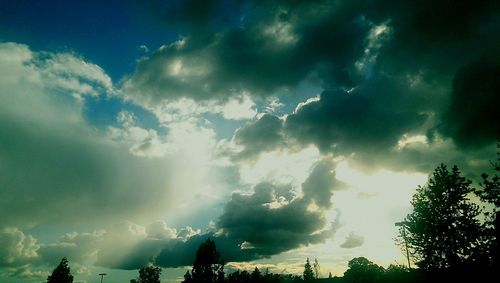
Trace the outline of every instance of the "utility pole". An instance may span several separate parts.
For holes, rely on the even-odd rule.
[[[103,281],[103,277],[108,274],[103,273],[100,273],[99,276],[101,276],[101,278],[100,282],[102,283]]]
[[[408,265],[408,269],[412,269],[411,268],[409,256],[409,251],[407,241],[406,233],[406,229],[408,222],[404,221],[402,222],[397,222],[396,221],[395,226],[400,227],[402,227],[403,237],[405,242],[405,246],[407,259]]]

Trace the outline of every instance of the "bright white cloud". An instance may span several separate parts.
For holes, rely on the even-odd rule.
[[[284,47],[291,45],[293,45],[298,42],[299,36],[293,32],[293,26],[289,23],[281,21],[277,21],[266,27],[263,30],[263,35],[273,40],[277,43],[277,46]]]
[[[240,173],[242,181],[252,184],[256,184],[265,181],[276,181],[279,183],[291,183],[297,186],[304,182],[312,169],[313,165],[318,161],[320,154],[317,148],[313,146],[311,146],[296,152],[281,151],[277,151],[262,153],[255,162],[242,163],[240,167]]]
[[[231,98],[224,106],[223,104],[221,111],[222,115],[225,119],[232,120],[250,119],[254,117],[257,113],[255,104],[252,100],[249,95],[244,95],[239,98]]]
[[[39,250],[40,246],[35,238],[30,235],[27,235],[17,228],[4,228],[0,230],[0,266],[21,265],[25,264],[39,257],[37,251]]]

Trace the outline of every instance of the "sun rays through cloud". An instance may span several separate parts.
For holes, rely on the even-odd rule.
[[[213,239],[231,271],[238,269],[302,274],[306,257],[320,260],[323,276],[343,274],[350,259],[363,256],[382,266],[405,262],[405,255],[394,240],[399,230],[393,223],[400,221],[411,211],[411,198],[439,164],[457,165],[476,186],[490,168],[499,134],[500,46],[499,2],[493,1],[451,3],[447,1],[284,1],[186,1],[85,1],[71,5],[63,1],[7,1],[0,10],[0,216],[0,282],[26,283],[43,281],[63,256],[69,259],[76,282],[93,282],[101,272],[112,274],[117,281],[129,281],[140,267],[152,262],[168,270],[161,276],[165,282],[179,282],[194,259],[197,247],[208,238]]]

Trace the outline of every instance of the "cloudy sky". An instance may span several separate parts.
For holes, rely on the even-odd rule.
[[[381,265],[404,262],[405,258],[393,240],[397,232],[393,222],[399,221],[410,211],[410,197],[439,163],[456,164],[470,179],[490,170],[488,161],[495,157],[495,140],[500,132],[500,6],[498,1],[415,1],[265,0],[39,1],[19,0],[0,3],[0,282],[42,282],[63,256],[68,257],[76,281],[97,282],[99,273],[106,271],[108,280],[125,282],[137,276],[137,269],[151,261],[165,268],[162,277],[164,281],[177,280],[193,261],[197,246],[208,237],[214,239],[230,270],[237,268],[269,268],[271,272],[301,273],[306,257],[319,259],[322,274],[342,275],[351,257],[364,256]]]

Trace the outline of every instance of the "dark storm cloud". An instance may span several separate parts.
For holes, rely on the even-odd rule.
[[[0,231],[0,242],[5,243],[8,250],[16,252],[4,255],[0,248],[0,262],[27,263],[38,265],[57,262],[62,256],[67,256],[70,260],[80,263],[94,263],[94,265],[128,270],[137,269],[151,262],[164,267],[175,267],[188,266],[193,263],[199,245],[208,238],[213,239],[225,261],[246,261],[264,258],[307,245],[322,242],[332,236],[340,226],[339,215],[332,223],[328,223],[325,213],[331,208],[331,199],[335,190],[342,189],[343,184],[335,178],[333,170],[334,164],[328,160],[323,160],[316,165],[302,186],[302,193],[299,197],[291,186],[262,183],[254,186],[252,194],[234,193],[218,219],[210,229],[203,234],[188,227],[178,230],[169,227],[161,220],[144,227],[128,222],[118,223],[104,230],[91,233],[69,233],[60,238],[57,242],[49,244],[38,244],[36,239],[17,229]]]
[[[235,132],[235,142],[240,145],[244,146],[244,150],[238,156],[242,158],[246,158],[257,155],[259,152],[271,150],[283,144],[284,140],[282,133],[282,127],[283,121],[274,115],[266,114],[253,123],[249,123]]]
[[[175,28],[179,34],[196,34],[201,36],[205,35],[215,29],[221,28],[225,25],[239,22],[240,18],[240,14],[246,1],[238,0],[206,0],[202,1],[194,0],[150,0],[148,1],[135,1],[139,11],[148,15],[153,15],[155,19],[167,26]]]
[[[327,209],[331,208],[332,204],[331,200],[332,194],[332,190],[342,190],[348,187],[346,184],[336,179],[333,170],[334,166],[333,163],[327,160],[318,163],[314,168],[314,169],[302,185],[302,189],[304,194],[303,197],[306,200],[312,201],[321,209]]]
[[[281,196],[275,194],[274,188],[268,184],[261,184],[255,187],[255,193],[251,195],[234,194],[231,200],[226,206],[224,212],[219,219],[218,226],[224,230],[231,238],[235,238],[248,243],[252,249],[260,250],[259,254],[268,256],[299,247],[300,245],[312,243],[319,241],[325,236],[321,234],[313,235],[314,232],[318,231],[326,225],[326,219],[318,212],[311,212],[307,211],[307,207],[308,203],[301,199],[294,200],[289,203],[282,205],[278,203],[276,208],[271,207],[273,201],[278,200]]]
[[[160,49],[149,58],[140,62],[135,73],[128,82],[131,91],[140,92],[144,99],[153,101],[183,97],[190,97],[196,99],[225,99],[246,90],[256,96],[269,96],[281,88],[292,88],[307,78],[315,79],[327,87],[337,82],[343,85],[352,85],[350,74],[353,62],[363,55],[366,42],[365,38],[372,26],[365,18],[350,14],[346,16],[343,9],[336,7],[344,5],[323,1],[289,4],[285,2],[264,1],[250,4],[245,19],[240,25],[225,29],[212,31],[213,36],[200,42],[197,34],[187,34],[183,44],[173,44]],[[174,69],[177,63],[177,71],[168,71],[169,66]]]
[[[468,147],[489,144],[491,144],[495,139],[500,137],[500,117],[499,113],[500,105],[500,66],[491,64],[484,60],[481,60],[465,66],[460,69],[456,74],[453,80],[453,90],[451,96],[449,110],[445,112],[441,127],[441,131],[445,134],[451,136],[459,145]]]
[[[183,97],[198,99],[223,99],[247,91],[256,96],[268,96],[284,89],[292,92],[299,83],[305,81],[314,82],[326,89],[315,106],[307,106],[287,121],[287,131],[298,133],[299,141],[317,144],[323,151],[333,149],[341,152],[374,151],[393,146],[399,137],[424,121],[425,114],[433,117],[429,124],[442,124],[439,132],[456,140],[458,145],[477,144],[485,145],[494,137],[493,128],[486,125],[467,131],[473,121],[485,121],[480,119],[457,118],[455,114],[462,105],[458,102],[470,90],[465,87],[473,77],[479,80],[478,70],[463,74],[470,64],[480,59],[485,66],[498,66],[500,43],[500,1],[393,1],[326,1],[251,1],[239,2],[227,8],[242,19],[238,24],[210,25],[210,30],[202,29],[204,34],[187,32],[184,45],[174,44],[160,49],[152,57],[142,61],[127,84],[148,102]],[[171,10],[181,9],[178,16],[170,17],[171,22],[181,22],[194,27],[201,22],[223,22],[227,15],[214,8],[224,1],[209,1],[207,9],[191,9],[191,3],[173,5]],[[404,94],[420,83],[432,86],[426,94],[417,96]],[[275,139],[264,141],[263,137],[262,145],[266,151],[279,145]],[[495,103],[493,95],[488,96],[475,92],[471,96],[479,95],[478,101]],[[244,155],[253,155],[259,150],[239,139],[239,143],[248,147]],[[340,95],[332,89],[351,89],[355,91],[350,95]],[[178,71],[171,73],[164,71],[170,67]],[[168,22],[170,18],[164,15],[164,21]],[[491,76],[482,73],[488,81]],[[271,121],[261,121],[258,126]],[[494,91],[495,84],[488,91]]]
[[[391,99],[406,94],[402,93],[392,93],[387,85],[384,90],[363,86],[348,93],[343,91],[326,91],[322,93],[318,101],[311,102],[301,107],[292,115],[288,116],[285,125],[287,133],[302,143],[314,143],[321,149],[325,151],[335,151],[341,153],[348,154],[352,152],[385,150],[395,145],[401,135],[415,129],[425,121],[426,116],[405,107],[390,107]],[[395,88],[396,92],[401,91]]]
[[[449,75],[462,65],[480,57],[487,57],[491,60],[499,60],[498,50],[500,43],[497,38],[500,31],[500,23],[498,19],[500,12],[500,6],[498,1],[493,0],[479,1],[469,0],[461,1],[433,0],[417,1],[389,1],[372,1],[363,8],[365,14],[372,20],[379,23],[386,21],[393,27],[391,39],[383,47],[380,52],[378,61],[383,68],[392,72],[405,71],[419,71],[423,69],[433,76],[444,76]]]
[[[409,83],[389,78],[380,77],[371,79],[364,84],[348,92],[343,90],[327,91],[322,92],[319,99],[306,102],[298,107],[294,113],[288,115],[284,123],[276,117],[271,115],[266,115],[256,122],[247,125],[237,132],[235,136],[236,142],[246,147],[241,154],[246,155],[256,155],[260,152],[274,149],[292,140],[302,144],[314,144],[325,153],[332,152],[345,155],[357,152],[367,153],[386,152],[392,149],[403,134],[418,132],[423,124],[428,118],[427,113],[433,110],[435,106],[441,104],[443,99],[438,96],[430,98],[423,95],[424,89],[411,88]]]
[[[312,244],[322,242],[333,235],[338,227],[338,219],[329,225],[324,214],[331,206],[331,200],[334,190],[342,188],[342,184],[336,180],[333,171],[333,165],[329,160],[318,163],[302,186],[302,196],[297,197],[291,187],[275,185],[270,183],[261,183],[255,186],[252,194],[234,193],[230,201],[225,205],[223,213],[216,222],[216,231],[194,236],[185,241],[177,240],[167,243],[155,259],[156,264],[167,267],[174,267],[192,264],[197,249],[202,242],[209,237],[214,240],[225,261],[245,261],[268,257],[293,249]]]
[[[276,254],[305,245],[320,242],[332,235],[331,227],[327,227],[327,221],[323,214],[331,205],[332,192],[338,184],[334,176],[332,164],[325,161],[317,165],[302,186],[303,197],[293,197],[288,189],[267,183],[262,183],[254,187],[254,192],[250,195],[234,193],[231,200],[226,205],[223,213],[217,221],[217,225],[227,237],[239,240],[243,244],[242,248],[255,252],[262,256],[268,256]],[[316,205],[317,209],[311,209],[309,205]]]
[[[196,252],[201,244],[209,238],[215,241],[218,250],[226,262],[231,261],[247,261],[263,257],[255,251],[249,250],[242,250],[240,241],[221,235],[215,235],[213,232],[201,235],[196,235],[191,237],[186,241],[175,240],[163,246],[161,251],[155,259],[155,263],[161,266],[168,267],[175,267],[188,266],[192,265],[195,259]]]

